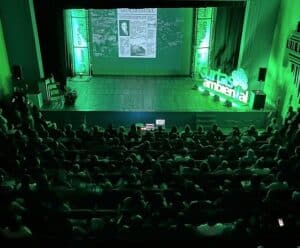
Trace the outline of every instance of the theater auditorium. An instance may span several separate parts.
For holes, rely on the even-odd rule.
[[[88,0],[0,0],[0,240],[4,242],[38,247],[57,244],[69,247],[122,243],[146,243],[150,241],[181,242],[185,245],[192,241],[201,247],[273,247],[281,241],[287,247],[300,247],[300,85],[300,0],[163,0],[147,1],[125,0],[96,1]]]

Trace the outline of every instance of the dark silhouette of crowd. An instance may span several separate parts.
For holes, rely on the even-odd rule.
[[[0,191],[1,195],[0,212],[0,233],[3,239],[50,239],[83,240],[87,238],[100,241],[117,240],[141,241],[150,240],[195,240],[252,242],[258,245],[270,239],[275,240],[279,238],[297,241],[300,229],[298,206],[300,202],[300,127],[300,111],[296,112],[291,108],[282,125],[274,120],[263,130],[258,130],[253,126],[241,128],[234,126],[229,134],[225,134],[217,124],[206,130],[200,126],[193,131],[188,124],[182,132],[173,126],[169,132],[161,127],[154,131],[145,131],[133,124],[128,131],[125,127],[114,128],[112,124],[105,128],[97,126],[87,127],[84,123],[78,129],[74,129],[71,123],[59,128],[52,120],[46,120],[38,108],[27,102],[26,95],[15,94],[9,102],[2,105],[0,113]]]

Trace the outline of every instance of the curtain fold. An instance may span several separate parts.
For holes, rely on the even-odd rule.
[[[215,24],[215,34],[214,38],[212,42],[211,65],[211,69],[221,69],[221,71],[230,74],[233,70],[237,68],[242,33],[244,20],[245,10],[245,6],[240,6],[236,7],[218,7],[217,10]]]

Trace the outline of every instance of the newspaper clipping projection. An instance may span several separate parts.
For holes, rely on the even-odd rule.
[[[157,25],[157,8],[149,8],[145,9],[117,9],[118,23],[118,35],[119,57],[146,58],[156,58],[156,47]]]

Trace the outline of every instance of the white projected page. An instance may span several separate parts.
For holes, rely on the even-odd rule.
[[[156,58],[156,47],[157,25],[157,8],[148,8],[146,9],[117,9],[118,25],[118,53],[119,57],[123,57],[142,58]]]

